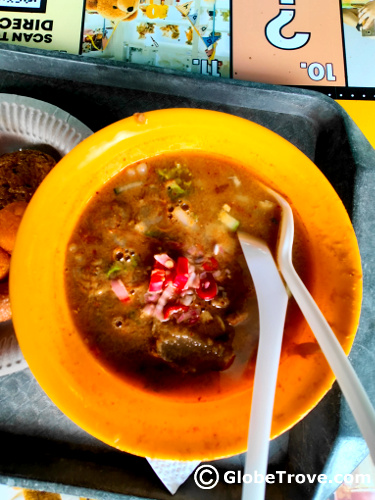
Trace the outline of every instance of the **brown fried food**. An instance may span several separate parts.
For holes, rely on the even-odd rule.
[[[9,253],[12,253],[14,246],[17,233],[20,224],[22,219],[23,214],[27,206],[26,202],[17,201],[8,205],[4,208],[0,210],[0,247]]]
[[[0,283],[0,322],[3,322],[8,320],[11,319],[12,315],[10,306],[9,293],[8,282],[2,282],[4,283]]]
[[[26,490],[23,490],[23,495],[25,500],[61,500],[61,496],[60,494],[41,491],[29,490],[24,489]]]
[[[7,277],[8,273],[9,273],[10,263],[10,255],[4,250],[0,247],[0,280],[2,280]]]
[[[45,177],[57,162],[48,154],[35,150],[22,150],[0,156],[0,209],[15,201],[29,201],[37,188]]]

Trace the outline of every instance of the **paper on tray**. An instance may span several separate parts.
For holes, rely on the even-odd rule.
[[[12,327],[11,321],[0,323],[0,377],[22,370],[28,366],[22,354]]]
[[[187,461],[162,460],[147,458],[147,459],[156,474],[170,492],[171,494],[175,494],[178,489],[188,478],[200,463],[200,461]]]

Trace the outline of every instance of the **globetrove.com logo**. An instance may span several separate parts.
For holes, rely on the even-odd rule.
[[[288,483],[289,484],[293,483],[302,484],[306,483],[335,484],[339,485],[343,482],[350,484],[354,483],[371,484],[371,479],[370,474],[336,474],[333,479],[329,479],[327,475],[323,474],[292,474],[285,471],[277,471],[272,474],[268,474],[264,475],[255,470],[253,474],[244,474],[240,471],[225,471],[221,477],[217,468],[209,464],[202,464],[194,471],[194,480],[197,486],[201,489],[213,489],[221,479],[227,484],[257,483],[276,484]]]

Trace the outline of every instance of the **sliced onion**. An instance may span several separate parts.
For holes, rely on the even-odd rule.
[[[147,304],[152,303],[156,303],[158,300],[160,296],[161,291],[159,292],[146,292],[144,296],[145,303]]]
[[[195,221],[188,213],[184,211],[181,207],[177,206],[174,210],[173,212],[173,216],[180,222],[185,226],[190,227],[194,226],[195,225]]]
[[[165,306],[168,302],[170,300],[175,296],[176,289],[175,288],[172,284],[168,284],[166,288],[163,291],[156,305],[155,312],[155,317],[161,321],[165,321],[164,317],[163,310]]]
[[[200,311],[194,308],[191,308],[187,311],[182,313],[177,319],[177,323],[187,322],[188,320],[189,324],[193,324],[197,322],[199,319],[200,315]]]
[[[149,316],[153,316],[154,314],[155,309],[155,305],[150,303],[143,308],[143,313]]]
[[[173,268],[175,264],[172,258],[170,258],[167,254],[163,253],[165,254],[155,254],[154,257],[157,262],[168,269],[172,269]]]
[[[192,295],[186,295],[180,299],[180,303],[186,306],[190,306],[192,303],[194,299],[194,296]]]
[[[189,274],[188,280],[186,284],[186,288],[198,288],[199,286],[199,276],[194,272],[193,272]]]

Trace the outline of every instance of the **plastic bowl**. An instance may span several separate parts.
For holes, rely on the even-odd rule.
[[[218,398],[177,399],[143,391],[106,369],[88,350],[74,327],[67,304],[64,285],[64,261],[68,241],[80,215],[93,194],[126,165],[166,152],[191,149],[219,153],[245,164],[257,177],[286,197],[305,223],[310,243],[313,266],[310,291],[348,354],[351,347],[359,320],[362,290],[361,262],[355,234],[345,209],[331,185],[315,165],[295,147],[271,131],[244,119],[212,111],[189,109],[170,109],[151,112],[128,118],[113,124],[89,137],[64,157],[47,177],[34,196],[22,221],[12,259],[10,289],[15,329],[23,353],[34,375],[46,393],[67,416],[87,432],[111,446],[136,455],[162,459],[197,460],[212,460],[244,452],[246,448],[252,386],[244,387]],[[300,320],[293,332],[293,345],[283,352],[279,372],[271,437],[277,436],[295,424],[316,405],[333,384],[334,377],[307,324]]]

